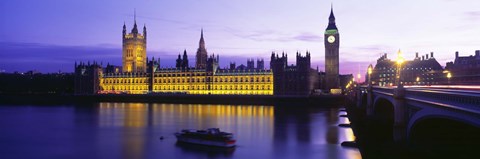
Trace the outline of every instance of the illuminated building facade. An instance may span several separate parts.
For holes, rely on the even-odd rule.
[[[451,74],[451,79],[447,79],[449,83],[462,84],[479,84],[480,82],[480,50],[476,50],[475,55],[465,56],[459,56],[459,52],[455,52],[455,60],[452,62],[448,62],[446,65],[445,70],[449,72],[446,72]]]
[[[125,23],[123,26],[122,39],[123,47],[122,64],[123,68],[123,72],[146,72],[146,68],[147,60],[146,51],[147,35],[146,26],[143,27],[143,34],[139,33],[137,28],[136,19],[134,21],[134,25],[130,33],[127,34],[126,27]]]
[[[96,63],[75,65],[75,94],[93,94],[97,93],[108,94],[148,94],[206,94],[239,95],[273,95],[274,86],[273,71],[264,69],[264,60],[257,60],[257,66],[255,69],[253,60],[247,60],[248,67],[240,67],[229,69],[219,69],[219,56],[212,55],[201,62],[206,54],[205,43],[202,30],[199,48],[197,52],[197,67],[190,67],[186,49],[182,55],[178,55],[175,68],[160,68],[160,59],[152,59],[147,61],[142,53],[142,58],[136,60],[146,60],[145,67],[136,65],[144,62],[135,61],[131,63],[125,63],[125,59],[130,59],[129,51],[125,51],[125,37],[124,42],[123,67],[114,66],[109,64],[104,68],[100,65]],[[147,48],[142,45],[146,44],[146,39],[135,32],[136,24],[131,34],[127,34],[135,37],[131,42],[135,45],[140,44],[141,48]],[[138,37],[143,38],[144,41],[138,41]],[[144,28],[144,35],[147,33]]]
[[[149,61],[148,67],[148,71],[144,73],[106,73],[103,77],[100,85],[101,89],[100,93],[118,93],[141,94],[151,93],[172,94],[201,94],[236,95],[273,95],[273,75],[270,70],[258,69],[218,69],[218,58],[216,58],[212,55],[207,60],[206,69],[198,69],[193,67],[161,68],[158,66],[159,61],[153,60]]]
[[[401,67],[400,80],[402,85],[427,85],[442,84],[446,81],[446,76],[444,76],[443,68],[433,56],[433,52],[430,52],[430,57],[428,53],[420,58],[417,52],[414,60],[404,62]],[[378,59],[370,77],[373,85],[386,86],[396,85],[396,79],[397,65],[395,61],[387,58],[387,54],[384,54]]]

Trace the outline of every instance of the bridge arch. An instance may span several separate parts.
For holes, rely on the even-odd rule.
[[[430,114],[417,118],[410,123],[407,130],[407,141],[414,151],[420,154],[424,154],[428,157],[437,157],[442,158],[451,155],[455,155],[451,157],[460,158],[467,157],[467,158],[477,152],[478,146],[480,143],[480,127],[476,123],[468,122],[469,120],[461,117],[457,117],[446,114],[436,114],[430,113]]]
[[[385,98],[380,97],[375,99],[373,110],[373,119],[374,125],[376,125],[375,130],[378,134],[377,135],[379,140],[389,141],[393,141],[393,133],[395,114],[395,109],[394,105],[391,101],[386,98]]]
[[[368,102],[367,104],[368,101],[368,94],[366,93],[361,93],[361,97],[360,101],[361,99],[360,108],[363,110],[365,110],[367,107]]]

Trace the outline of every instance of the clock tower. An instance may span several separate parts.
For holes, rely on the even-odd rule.
[[[335,23],[335,19],[333,11],[333,7],[332,6],[331,11],[329,18],[329,23],[324,35],[325,55],[325,75],[326,73],[325,82],[325,89],[328,89],[327,90],[340,88],[339,85],[339,49],[340,39],[338,30]]]

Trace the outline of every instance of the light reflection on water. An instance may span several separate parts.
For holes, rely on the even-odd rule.
[[[51,124],[45,130],[40,127],[36,129],[52,132],[39,135],[30,134],[35,141],[26,141],[19,136],[11,135],[18,131],[33,131],[23,128],[13,128],[6,132],[16,144],[28,144],[32,148],[44,146],[45,151],[38,153],[36,157],[56,158],[58,149],[48,149],[49,145],[76,145],[63,147],[67,153],[59,158],[79,158],[341,158],[356,159],[361,158],[360,153],[355,149],[344,148],[340,147],[341,142],[355,140],[351,128],[341,128],[336,125],[340,123],[349,123],[348,119],[337,117],[346,112],[340,112],[338,108],[325,108],[282,106],[214,105],[186,104],[156,104],[134,103],[100,103],[93,106],[23,107],[0,107],[0,120],[13,120],[27,117],[30,119],[20,119],[27,124],[37,118],[43,118],[48,116],[44,124]],[[237,147],[232,150],[214,149],[202,147],[177,145],[173,133],[184,129],[204,129],[211,127],[217,127],[225,131],[234,133],[237,139]],[[66,136],[67,140],[43,141],[42,138],[46,135]],[[14,111],[20,114],[19,116],[8,115],[4,116],[5,113]],[[10,152],[11,156],[30,157],[25,154],[14,154]],[[58,120],[56,116],[61,116],[62,121],[74,121],[65,123]],[[0,148],[8,146],[0,142]],[[159,140],[159,136],[164,136],[165,140]],[[0,127],[7,126],[0,122]],[[34,145],[39,143],[47,145]],[[0,150],[3,155],[4,150]]]

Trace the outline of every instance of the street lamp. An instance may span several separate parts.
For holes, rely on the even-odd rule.
[[[416,77],[417,86],[418,85],[419,85],[420,78],[418,77]]]
[[[404,61],[403,55],[400,49],[397,54],[397,60],[396,58],[397,68],[397,77],[398,83],[397,81],[397,86],[400,86],[401,84],[401,66]]]

